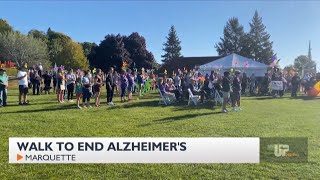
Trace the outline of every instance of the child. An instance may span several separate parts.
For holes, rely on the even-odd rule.
[[[82,84],[81,79],[79,76],[76,80],[76,93],[77,103],[77,107],[80,109],[82,109],[82,106],[81,108],[80,103],[82,95]]]

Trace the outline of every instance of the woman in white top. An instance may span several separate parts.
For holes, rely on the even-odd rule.
[[[69,102],[73,102],[73,97],[75,85],[76,76],[73,72],[73,68],[72,70],[71,68],[66,76],[67,83],[66,81],[68,96],[67,94],[67,98]]]

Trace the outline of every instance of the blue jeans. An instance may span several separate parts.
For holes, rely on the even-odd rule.
[[[82,89],[83,93],[83,101],[82,102],[84,103],[87,102],[85,101],[90,102],[91,94],[90,89],[88,88],[84,88]]]
[[[7,100],[6,102],[7,98],[7,88],[6,88],[3,86],[1,86],[0,89],[0,106],[6,106],[7,104]]]

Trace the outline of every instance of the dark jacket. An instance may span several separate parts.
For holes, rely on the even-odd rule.
[[[225,92],[230,92],[230,78],[228,77],[224,77],[222,81],[222,89],[221,90]]]
[[[112,89],[114,85],[113,76],[113,74],[109,73],[108,73],[106,77],[106,88],[108,89]]]

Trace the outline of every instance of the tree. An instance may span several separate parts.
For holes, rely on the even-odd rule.
[[[110,34],[112,35],[107,35],[104,40],[100,43],[98,47],[94,48],[93,51],[95,53],[93,57],[90,58],[90,65],[93,67],[99,68],[106,72],[107,72],[108,68],[110,67],[114,67],[117,69],[116,70],[120,71],[122,66],[125,61],[131,64],[132,60],[130,59],[130,55],[128,51],[125,48],[123,37],[119,34],[115,36],[116,35]]]
[[[34,29],[33,29],[29,31],[28,34],[28,35],[33,37],[37,39],[39,39],[45,42],[46,43],[48,42],[48,38],[45,32]]]
[[[255,13],[250,24],[250,31],[248,34],[250,38],[250,41],[249,46],[251,53],[250,51],[249,57],[255,59],[255,60],[266,64],[270,64],[272,61],[272,57],[274,54],[272,47],[273,43],[270,39],[270,35],[267,33],[266,28],[262,21],[262,17],[259,16],[257,11],[255,11]]]
[[[82,43],[81,43],[85,56],[88,57],[91,52],[92,48],[98,46],[94,43],[88,42],[84,42]]]
[[[68,42],[73,40],[68,36],[62,33],[56,32],[51,30],[49,27],[46,34],[48,39],[47,45],[49,53],[51,64],[57,63],[58,62],[63,60],[57,59],[59,54],[63,49]]]
[[[164,58],[162,60],[163,63],[168,63],[173,60],[178,58],[182,57],[181,52],[181,42],[178,37],[174,26],[172,25],[170,29],[167,38],[166,36],[167,41],[163,44],[164,48],[163,49],[165,52],[165,54],[160,57]]]
[[[143,67],[146,68],[150,69],[154,66],[155,62],[155,60],[153,54],[147,50],[146,45],[145,38],[141,36],[136,32],[135,32],[128,36],[129,37],[124,37],[124,44],[126,49],[129,53],[130,55],[130,59],[132,59],[132,66],[134,66],[139,69]]]
[[[2,19],[0,19],[0,33],[13,32],[13,28],[8,24],[6,20]]]
[[[301,73],[303,68],[305,72],[310,72],[314,71],[314,68],[316,64],[317,63],[311,60],[306,56],[305,55],[301,55],[297,57],[294,61],[294,68]]]
[[[55,62],[59,65],[63,65],[67,68],[80,69],[87,69],[88,67],[88,63],[87,59],[84,54],[81,44],[74,42],[70,40],[63,46],[63,48],[59,54],[58,52],[57,58],[56,56],[57,62]]]
[[[225,27],[224,26],[223,36],[224,37],[219,39],[222,41],[215,45],[215,47],[219,55],[227,55],[232,53],[236,53],[242,55],[241,53],[245,45],[244,43],[247,38],[245,38],[245,34],[243,28],[243,26],[239,23],[238,18],[234,17],[230,19],[229,19]]]
[[[18,66],[22,66],[25,62],[32,65],[37,64],[41,62],[44,67],[48,67],[49,63],[50,65],[48,54],[47,47],[46,43],[41,40],[31,37],[33,36],[28,36],[21,34],[17,32],[8,32],[4,33],[0,33],[0,56],[4,58],[6,60],[10,60],[15,61],[15,62]]]

